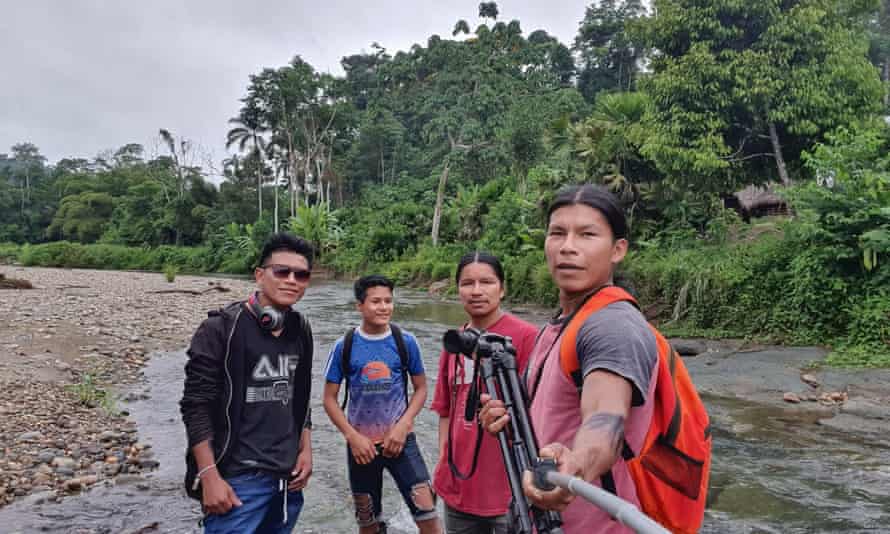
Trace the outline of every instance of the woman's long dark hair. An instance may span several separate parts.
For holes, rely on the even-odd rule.
[[[614,240],[628,238],[628,225],[623,209],[615,196],[603,187],[590,184],[582,184],[563,188],[557,194],[550,205],[547,214],[548,223],[553,213],[563,207],[579,204],[586,205],[602,213],[611,228]]]
[[[465,267],[473,263],[483,263],[489,265],[493,270],[496,276],[503,287],[504,283],[504,271],[500,260],[494,255],[484,251],[477,251],[468,253],[461,257],[458,264],[455,276],[455,281],[459,286],[461,273]]]

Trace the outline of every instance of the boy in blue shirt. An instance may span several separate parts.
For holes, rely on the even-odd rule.
[[[359,278],[354,285],[357,309],[362,317],[362,325],[337,341],[331,351],[325,371],[324,407],[331,420],[347,440],[348,472],[360,534],[374,534],[386,531],[385,523],[380,520],[382,511],[382,478],[384,467],[390,472],[412,514],[421,534],[441,534],[442,530],[437,515],[428,472],[412,431],[414,419],[426,402],[427,388],[419,347],[414,336],[390,324],[393,311],[393,282],[379,274]],[[344,413],[337,400],[341,382],[345,379],[347,384],[348,414]],[[408,398],[407,380],[410,375],[414,393]],[[343,359],[344,347],[349,354],[348,362]]]

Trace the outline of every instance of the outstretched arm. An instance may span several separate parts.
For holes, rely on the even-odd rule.
[[[619,458],[624,440],[625,423],[631,407],[632,387],[627,379],[607,371],[596,370],[588,374],[584,381],[581,402],[582,423],[575,437],[571,449],[564,444],[554,443],[544,446],[539,452],[539,457],[556,459],[558,471],[571,476],[577,476],[588,482],[597,480],[610,469]],[[526,472],[523,483],[524,490],[531,503],[543,509],[563,510],[571,501],[574,496],[567,490],[560,488],[545,492],[534,486],[531,474]]]

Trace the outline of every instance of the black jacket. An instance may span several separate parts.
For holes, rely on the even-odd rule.
[[[249,313],[241,300],[219,310],[211,311],[196,331],[187,352],[188,358],[183,396],[180,402],[181,415],[186,428],[188,447],[186,454],[186,489],[190,496],[200,499],[202,494],[195,483],[196,465],[191,448],[198,443],[210,438],[217,468],[224,477],[232,446],[237,443],[245,390],[245,369],[240,337],[234,334],[241,314]],[[292,403],[294,418],[305,428],[311,428],[311,411],[309,406],[313,345],[311,329],[307,320],[295,310],[288,319],[298,321],[303,354],[294,384],[295,395]],[[305,393],[296,396],[297,390]]]

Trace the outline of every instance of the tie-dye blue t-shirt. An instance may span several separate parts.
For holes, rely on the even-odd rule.
[[[399,419],[406,409],[405,386],[398,349],[391,331],[378,335],[366,334],[356,327],[351,353],[349,373],[349,400],[347,408],[347,421],[361,434],[376,442],[382,442],[386,433]],[[328,382],[340,384],[344,380],[341,365],[344,338],[340,337],[332,348],[326,367],[325,376]],[[410,375],[423,375],[424,370],[419,348],[415,336],[402,330],[408,357],[408,371]]]

